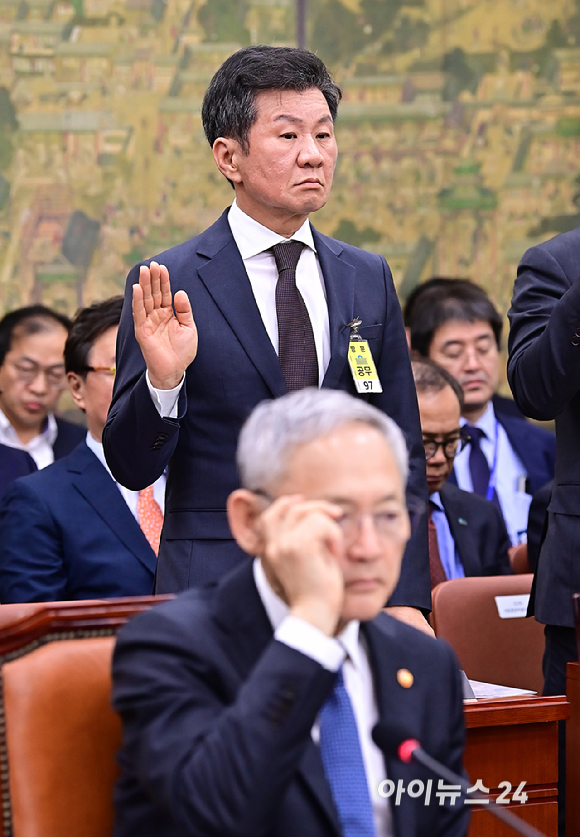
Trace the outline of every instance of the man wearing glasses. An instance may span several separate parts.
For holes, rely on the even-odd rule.
[[[68,455],[38,473],[17,480],[9,487],[0,510],[0,601],[4,603],[94,598],[151,594],[163,514],[165,477],[140,492],[128,490],[114,481],[106,464],[101,440],[115,378],[115,345],[123,298],[116,297],[81,310],[75,318],[64,348],[64,363],[70,391],[75,404],[86,414],[87,429],[82,442]]]
[[[241,486],[227,498],[228,520],[237,543],[254,561],[243,561],[215,584],[188,591],[133,618],[119,633],[113,664],[113,705],[123,722],[123,746],[118,758],[122,773],[116,788],[116,837],[210,837],[424,837],[428,835],[466,836],[470,806],[436,798],[436,781],[423,767],[401,761],[387,740],[390,734],[415,737],[452,771],[461,772],[464,739],[462,693],[457,664],[448,646],[381,612],[397,582],[410,526],[405,500],[408,458],[404,436],[392,419],[374,407],[341,391],[307,388],[258,405],[241,431],[237,454]],[[396,797],[393,787],[406,789]]]
[[[0,322],[0,444],[28,453],[39,470],[69,453],[85,437],[83,428],[55,416],[54,411],[60,396],[66,385],[66,379],[63,352],[71,323],[67,317],[41,305],[33,305],[10,312]],[[16,473],[14,478],[22,474]]]
[[[426,359],[411,362],[417,392],[425,454],[429,497],[429,551],[432,587],[446,579],[469,576],[507,574],[511,572],[508,551],[510,544],[504,521],[498,509],[489,501],[471,492],[466,492],[446,482],[453,468],[455,456],[470,442],[466,432],[460,425],[463,394],[461,386],[445,369]]]

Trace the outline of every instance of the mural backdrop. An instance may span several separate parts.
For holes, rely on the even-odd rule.
[[[320,230],[387,256],[402,296],[431,273],[470,277],[484,285],[504,312],[508,307],[516,265],[527,246],[580,224],[580,0],[307,0],[307,44],[330,65],[345,93],[337,125],[340,159],[330,203],[315,219]],[[19,0],[0,0],[0,312],[30,301],[42,301],[72,314],[78,305],[121,291],[129,266],[199,232],[212,222],[233,197],[229,185],[218,175],[201,128],[199,113],[202,95],[215,68],[237,47],[251,43],[293,44],[295,27],[295,0]]]

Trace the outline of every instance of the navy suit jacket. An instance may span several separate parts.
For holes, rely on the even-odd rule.
[[[2,498],[6,490],[11,483],[18,478],[33,473],[38,469],[32,457],[27,452],[4,445],[0,443],[0,499]]]
[[[466,492],[451,484],[445,484],[440,491],[440,497],[454,542],[465,572],[465,576],[484,576],[511,574],[508,550],[511,545],[502,515],[492,503],[471,492]]]
[[[1,603],[102,598],[152,594],[156,556],[116,485],[92,451],[82,442],[70,455],[30,476],[19,479],[8,488],[0,510],[0,599]]]
[[[337,816],[311,729],[321,707],[333,688],[335,675],[305,655],[275,640],[254,582],[250,561],[225,576],[218,585],[189,591],[132,619],[119,633],[113,661],[113,705],[123,720],[123,746],[119,756],[122,773],[115,792],[116,822],[114,837],[286,837],[341,837]],[[419,739],[426,750],[456,772],[461,772],[464,737],[462,690],[457,664],[449,646],[383,614],[363,626],[376,688],[379,721]],[[441,807],[435,794],[437,779],[433,780],[431,804],[426,807],[424,796],[413,800],[404,792],[399,806],[392,806],[395,837],[464,837],[467,830],[468,806]],[[387,775],[393,782],[434,779],[427,770],[386,756]],[[411,688],[403,688],[396,679],[399,669],[407,669],[415,676]]]
[[[239,485],[235,462],[236,441],[243,422],[260,401],[284,395],[287,391],[277,355],[264,326],[225,212],[215,224],[201,235],[155,258],[168,267],[173,292],[183,289],[188,293],[199,333],[198,354],[188,369],[179,401],[179,419],[161,419],[147,388],[143,358],[135,338],[131,309],[132,284],[138,281],[138,265],[130,272],[118,336],[115,390],[103,438],[105,453],[112,472],[120,483],[136,490],[154,482],[168,466],[165,518],[157,572],[157,592],[174,592],[219,578],[245,555],[232,539],[225,512],[227,495]],[[356,393],[347,361],[350,322],[356,317],[363,319],[359,333],[368,340],[385,392],[361,396],[391,416],[404,431],[410,452],[409,492],[423,501],[427,498],[424,455],[416,398],[402,317],[390,270],[383,258],[313,232],[314,240],[325,281],[330,323],[331,357],[322,386]],[[405,553],[400,581],[390,603],[430,608],[430,589],[426,524],[422,520]]]
[[[554,484],[548,508],[548,526],[541,550],[535,581],[535,613],[538,620],[547,624],[574,627],[571,595],[580,590],[580,559],[578,551],[580,530],[580,229],[575,229],[528,250],[519,265],[509,317],[511,325],[509,342],[508,379],[517,404],[526,415],[539,420],[556,420],[556,463]]]

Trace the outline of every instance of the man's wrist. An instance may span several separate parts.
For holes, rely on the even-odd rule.
[[[328,606],[318,600],[306,600],[295,604],[290,607],[290,614],[308,623],[329,637],[333,637],[336,631],[340,615],[335,608]]]
[[[159,390],[172,390],[179,386],[180,382],[183,380],[184,372],[185,371],[163,377],[158,378],[148,369],[149,380],[153,388]]]

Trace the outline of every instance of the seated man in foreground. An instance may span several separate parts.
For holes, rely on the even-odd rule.
[[[244,426],[237,451],[241,485],[228,499],[228,518],[236,542],[256,560],[231,571],[216,585],[189,591],[136,617],[119,632],[113,664],[113,704],[123,720],[122,775],[116,790],[116,837],[247,837],[409,837],[466,835],[468,813],[461,801],[441,805],[435,793],[436,780],[421,767],[403,763],[377,746],[382,730],[419,739],[426,750],[456,772],[461,772],[464,741],[462,690],[457,664],[448,646],[380,612],[396,584],[410,527],[405,501],[407,454],[402,433],[391,419],[377,409],[340,391],[306,389],[257,406]],[[386,778],[405,787],[418,779],[427,791],[412,799],[405,791],[396,805],[377,791]]]

